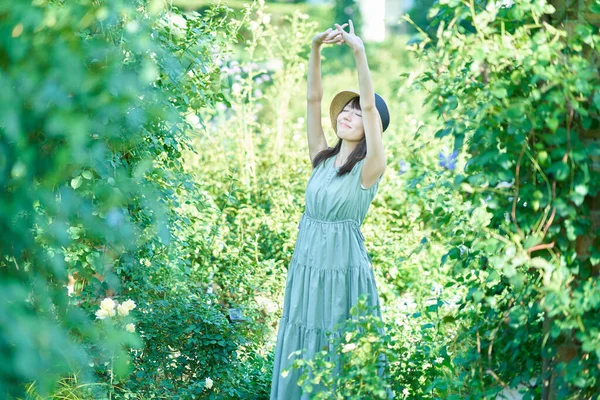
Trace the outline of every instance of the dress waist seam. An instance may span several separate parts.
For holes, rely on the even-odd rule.
[[[335,221],[323,220],[315,218],[310,216],[305,212],[302,213],[298,226],[298,230],[299,229],[303,219],[305,218],[319,223],[326,224],[334,224],[349,223],[356,228],[356,230],[363,241],[365,240],[363,235],[360,229],[360,225],[356,220],[352,219],[337,220]]]
[[[303,212],[300,219],[305,218],[321,223],[326,224],[334,224],[345,223],[349,222],[357,227],[360,227],[360,224],[354,219],[347,219],[331,221],[329,220],[324,220],[312,217],[305,212]]]

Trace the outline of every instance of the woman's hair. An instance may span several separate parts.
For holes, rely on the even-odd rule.
[[[347,161],[342,165],[337,173],[338,177],[353,170],[354,165],[365,157],[367,153],[366,137],[364,135],[362,139],[348,157]],[[317,153],[313,160],[313,169],[317,167],[321,162],[329,158],[338,154],[341,148],[342,143],[342,139],[339,138],[338,141],[334,147],[330,147]],[[358,96],[351,99],[342,109],[349,105],[351,109],[361,110],[360,103],[360,99]]]

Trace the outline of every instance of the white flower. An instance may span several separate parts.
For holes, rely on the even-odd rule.
[[[213,387],[213,380],[211,378],[207,377],[205,381],[205,388],[208,388],[209,389]]]
[[[441,357],[437,357],[435,360],[435,362],[439,364],[443,362],[445,360]]]
[[[127,324],[125,328],[128,332],[133,332],[131,333],[135,332],[135,325],[132,323],[128,323],[130,324]]]
[[[265,297],[258,295],[254,297],[258,305],[264,308],[268,313],[272,313],[276,311],[277,311],[278,308],[276,303],[269,299]]]
[[[110,317],[115,315],[115,311],[113,310],[107,310],[102,308],[98,310],[97,310],[95,314],[97,319],[105,319],[106,317]]]
[[[130,299],[129,299],[118,306],[118,311],[120,315],[124,316],[128,315],[130,311],[134,309],[137,305]]]
[[[134,301],[130,299],[129,299],[122,304],[125,304],[130,310],[134,310],[132,309],[136,308],[136,305]]]
[[[512,0],[503,0],[499,1],[496,1],[495,4],[496,8],[511,8],[514,3],[514,1]]]
[[[116,304],[111,298],[106,298],[101,302],[100,307],[103,310],[110,311],[114,311]]]
[[[405,397],[409,395],[409,393],[410,393],[408,388],[404,388],[402,392],[402,395]]]
[[[192,125],[198,125],[200,121],[200,118],[195,114],[188,114],[186,117],[186,121]]]
[[[270,23],[271,19],[270,15],[266,14],[267,15],[264,15],[262,19],[262,23],[266,25]]]
[[[119,315],[126,316],[129,314],[129,309],[122,304],[121,304],[117,307]]]
[[[353,350],[356,349],[356,344],[354,343],[348,343],[343,346],[342,351],[343,352],[345,353]]]
[[[232,86],[232,91],[237,94],[241,92],[242,88],[240,84],[236,82]]]

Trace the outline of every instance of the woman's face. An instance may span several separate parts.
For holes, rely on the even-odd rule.
[[[337,136],[344,140],[357,141],[363,140],[364,132],[361,110],[351,108],[351,107],[348,103],[339,114],[337,117]]]

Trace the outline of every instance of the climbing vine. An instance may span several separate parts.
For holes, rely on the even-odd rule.
[[[435,137],[452,137],[456,151],[466,158],[464,171],[454,171],[453,184],[471,202],[484,204],[489,222],[476,231],[463,231],[457,219],[448,218],[442,226],[453,246],[441,261],[453,263],[453,285],[468,289],[456,317],[466,325],[459,334],[460,355],[453,360],[454,367],[461,373],[450,384],[458,388],[467,384],[464,379],[473,379],[468,398],[482,398],[508,388],[518,388],[530,397],[539,395],[566,398],[589,398],[600,389],[600,373],[597,367],[600,360],[600,290],[598,280],[600,258],[597,209],[599,145],[593,138],[598,136],[600,101],[597,48],[600,38],[597,27],[582,20],[563,23],[552,19],[555,8],[544,1],[486,2],[444,0],[437,3],[430,13],[437,28],[436,36],[430,37],[421,30],[421,38],[410,47],[425,67],[413,85],[429,92],[428,102],[444,122]],[[599,13],[598,4],[593,2],[586,12]]]

